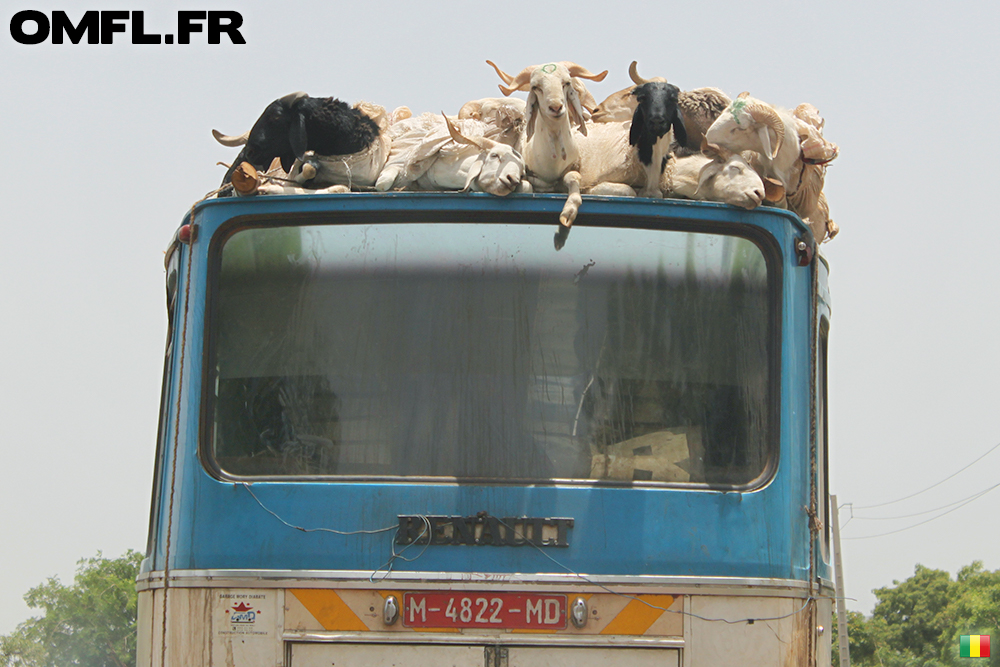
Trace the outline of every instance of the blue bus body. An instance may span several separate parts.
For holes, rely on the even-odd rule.
[[[206,455],[206,359],[220,243],[241,226],[277,224],[366,225],[388,220],[416,226],[438,219],[557,219],[563,198],[543,195],[359,194],[212,199],[198,205],[187,220],[194,241],[175,244],[170,258],[171,330],[166,366],[148,551],[140,579],[140,664],[380,664],[379,650],[414,664],[462,661],[468,652],[487,664],[536,664],[567,651],[574,662],[615,658],[681,665],[746,665],[747,655],[772,664],[829,665],[830,561],[826,524],[825,339],[829,318],[826,264],[818,257],[807,227],[793,214],[779,209],[740,210],[720,204],[666,200],[587,198],[564,251],[572,251],[574,236],[590,225],[633,226],[743,235],[766,250],[774,288],[774,376],[779,384],[768,461],[757,481],[724,489],[717,486],[560,483],[389,478],[289,479],[219,474]],[[459,630],[457,637],[419,626],[401,638],[395,627],[339,628],[319,618],[315,627],[294,626],[290,590],[375,592],[406,610],[406,591],[547,591],[596,602],[612,596],[669,595],[680,626],[664,634],[590,635],[574,643],[572,623],[554,634]],[[422,517],[492,517],[571,518],[567,545],[554,547],[485,545],[406,542],[398,525],[410,520],[414,539],[428,526]],[[385,624],[391,610],[371,606],[372,617]],[[261,631],[247,634],[237,620],[250,618]],[[324,529],[346,532],[389,529],[371,534],[338,534]],[[454,658],[431,651],[461,651]]]

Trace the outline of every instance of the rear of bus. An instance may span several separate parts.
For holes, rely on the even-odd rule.
[[[588,198],[563,250],[553,250],[558,196],[349,195],[220,200],[200,205],[168,260],[168,304],[171,314],[148,551],[140,580],[140,665],[527,667],[538,665],[828,665],[830,614],[825,462],[826,269],[798,217],[772,208],[748,212],[710,203]]]

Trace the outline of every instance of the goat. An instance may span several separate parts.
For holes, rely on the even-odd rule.
[[[818,242],[834,235],[837,228],[829,219],[829,208],[822,191],[825,175],[825,165],[837,156],[837,146],[823,139],[821,132],[823,122],[812,105],[802,105],[794,112],[774,107],[749,96],[745,91],[722,113],[705,134],[708,141],[734,151],[752,151],[756,154],[752,162],[762,176],[776,178],[785,189],[786,205],[810,225]],[[807,147],[810,155],[803,155]]]
[[[326,156],[341,156],[359,153],[376,144],[381,131],[377,122],[361,111],[335,98],[312,98],[302,91],[285,96],[269,104],[245,137],[244,146],[223,179],[223,185],[228,182],[234,170],[241,162],[246,161],[259,170],[267,169],[276,158],[286,172],[291,172],[295,159],[304,159],[307,151]],[[232,145],[244,137],[226,137]]]
[[[529,91],[525,111],[525,133],[523,152],[529,182],[533,188],[544,191],[558,189],[565,191],[569,194],[560,214],[559,223],[567,231],[575,219],[581,205],[579,164],[580,155],[570,120],[578,126],[581,134],[586,136],[587,129],[579,94],[572,81],[578,77],[601,82],[608,71],[596,74],[574,63],[551,63],[525,68],[515,77],[510,77],[490,62],[507,85],[500,85],[500,90],[507,96],[516,90]],[[566,237],[563,231],[556,238],[556,248],[561,247],[559,239]]]
[[[389,158],[375,185],[376,190],[385,191],[395,187],[422,190],[466,190],[481,191],[500,196],[508,194],[520,186],[524,172],[524,159],[510,146],[485,136],[488,125],[472,119],[457,120],[462,130],[446,116],[427,113],[393,125],[389,130],[392,146]]]
[[[700,145],[705,133],[714,121],[731,102],[730,98],[717,88],[705,87],[686,91],[678,91],[677,104],[685,130],[686,140],[682,141],[675,137],[679,148],[674,151],[678,154],[687,154],[700,151]],[[629,120],[635,112],[637,101],[632,92],[635,88],[629,87],[612,94],[598,105],[592,115],[591,120],[595,123],[619,122]],[[629,70],[630,79],[638,85],[654,82],[667,83],[664,77],[643,78],[637,73],[637,61],[632,61]]]
[[[783,188],[775,182],[763,180],[743,156],[703,141],[701,153],[671,159],[664,172],[662,182],[663,192],[669,197],[681,197],[690,199],[721,202],[750,210],[765,202],[778,201],[783,195]]]

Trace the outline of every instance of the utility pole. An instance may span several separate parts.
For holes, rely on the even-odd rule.
[[[840,667],[850,667],[850,662],[848,636],[848,624],[843,573],[838,501],[836,495],[830,495],[831,507],[834,549],[835,569],[835,589],[837,598],[838,638],[840,662]]]

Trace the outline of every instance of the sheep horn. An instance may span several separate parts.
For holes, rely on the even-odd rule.
[[[510,84],[513,79],[513,77],[500,69],[496,64],[489,60],[485,60],[487,64],[493,67],[499,76],[506,84]]]
[[[297,100],[308,97],[307,93],[300,91],[283,96],[279,100],[283,107],[290,108]]]
[[[463,135],[448,117],[442,111],[442,115],[445,119],[451,137],[458,143],[475,145],[482,150],[489,150],[495,145],[493,141],[485,137],[469,138]]]
[[[569,61],[561,63],[569,69],[570,76],[575,77],[584,78],[599,82],[604,80],[608,73],[608,69],[598,74],[594,74],[585,68],[575,63],[567,62]]]
[[[745,109],[754,121],[762,124],[775,132],[776,138],[776,144],[772,150],[771,159],[775,158],[779,151],[785,134],[784,124],[773,108],[767,105],[755,102],[752,102],[746,105]]]
[[[244,145],[247,143],[249,135],[249,131],[239,136],[231,136],[223,134],[217,130],[213,129],[212,133],[216,140],[221,144],[228,147],[235,147]]]
[[[632,81],[638,85],[642,85],[647,83],[651,83],[653,81],[640,77],[637,71],[637,61],[632,61],[632,62],[629,68],[629,74]]]
[[[513,77],[499,69],[492,61],[485,61],[492,66],[506,85],[499,85],[499,88],[504,95],[508,96],[512,93],[519,90],[523,91],[527,90],[530,85],[531,75],[536,66],[529,66],[522,70],[517,76]]]
[[[704,155],[717,161],[724,162],[728,160],[733,154],[732,152],[717,144],[712,143],[708,143],[707,139],[703,135],[701,142],[701,151]]]

